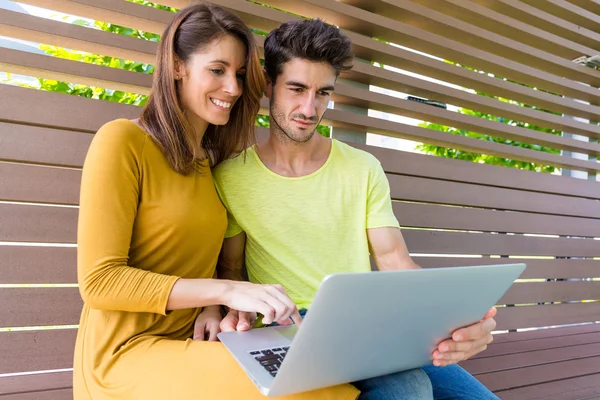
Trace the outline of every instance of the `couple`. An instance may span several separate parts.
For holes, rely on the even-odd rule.
[[[301,322],[300,313],[309,307],[321,279],[328,273],[370,270],[369,252],[380,270],[419,268],[410,258],[392,210],[388,183],[379,162],[371,155],[314,133],[327,107],[339,73],[351,67],[351,42],[337,29],[317,20],[286,23],[269,34],[265,42],[265,73],[251,32],[238,17],[216,6],[196,4],[181,10],[165,30],[159,47],[151,96],[138,121],[120,119],[107,123],[98,131],[89,149],[83,169],[78,232],[78,282],[84,302],[74,357],[74,399],[258,399],[263,397],[215,336],[219,330],[248,330],[259,312],[265,323]],[[494,308],[477,324],[457,331],[432,354],[432,366],[286,397],[290,399],[497,399],[456,363],[484,350],[494,326]],[[271,126],[268,140],[243,151],[253,143],[254,122],[263,92],[270,100]],[[241,279],[246,265],[250,282]],[[221,306],[228,312],[222,320]]]

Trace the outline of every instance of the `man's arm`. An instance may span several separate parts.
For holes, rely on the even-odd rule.
[[[420,268],[411,258],[408,251],[400,229],[393,227],[384,227],[380,228],[367,229],[367,235],[369,246],[369,250],[379,271],[392,270],[418,269]]]
[[[219,255],[217,266],[217,274],[220,279],[225,279],[241,281],[247,280],[246,275],[244,259],[245,252],[246,234],[242,231],[240,234],[224,240],[221,251]]]
[[[246,234],[242,232],[235,236],[224,239],[221,251],[219,255],[217,266],[217,272],[218,278],[231,280],[244,281],[248,280],[245,265],[245,254]],[[246,331],[252,327],[256,319],[256,313],[239,312],[236,310],[228,309],[225,317],[221,322],[219,326],[220,330],[224,332],[233,331]]]
[[[491,332],[497,324],[493,318],[497,312],[493,306],[480,322],[453,332],[452,338],[441,342],[433,353],[433,363],[437,366],[443,366],[460,362],[470,358],[486,349],[488,344],[492,342],[493,338]],[[366,229],[370,251],[379,270],[396,270],[417,269],[421,268],[411,259],[400,229],[394,227]]]

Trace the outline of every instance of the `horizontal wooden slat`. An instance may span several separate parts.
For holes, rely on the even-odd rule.
[[[18,39],[47,44],[119,58],[153,64],[157,47],[157,43],[98,30],[41,18],[21,13],[0,9],[0,35],[11,37]]]
[[[596,0],[566,0],[570,3],[576,6],[584,9],[594,14],[600,14],[600,3]]]
[[[579,160],[549,153],[482,140],[467,137],[395,122],[358,114],[353,112],[346,112],[328,108],[321,123],[331,126],[379,134],[386,136],[396,137],[428,143],[476,153],[482,153],[522,161],[538,163],[563,168],[594,172],[600,170],[600,163],[592,161]]]
[[[10,49],[3,49],[0,55],[0,71],[33,77],[51,79],[84,85],[149,95],[152,82],[152,75],[131,71],[75,61]]]
[[[571,324],[596,321],[600,320],[600,302],[592,303],[563,304],[510,307],[499,308],[495,318],[498,322],[497,329],[502,330],[551,326]]]
[[[76,334],[76,329],[50,329],[52,330],[0,332],[0,355],[0,374],[72,368]]]
[[[600,248],[597,241],[589,239],[550,238],[528,237],[517,235],[510,235],[482,233],[449,232],[425,230],[404,230],[403,235],[406,241],[409,251],[416,253],[437,254],[467,254],[541,256],[586,257],[595,257],[600,256]]]
[[[574,359],[580,359],[588,357],[600,357],[600,342],[575,346],[565,347],[507,355],[469,360],[460,364],[472,374],[478,374],[531,366],[564,361]]]
[[[453,13],[444,13],[444,7],[460,9],[460,6],[434,0],[430,1],[424,0],[407,1],[391,0],[345,0],[344,2],[413,27],[449,40],[451,44],[459,43],[465,47],[464,49],[457,44],[456,49],[462,49],[461,53],[452,58],[447,53],[441,56],[447,59],[460,62],[464,65],[471,65],[488,72],[495,72],[481,64],[479,68],[472,63],[463,63],[456,57],[481,57],[486,63],[490,61],[484,55],[491,54],[526,66],[543,70],[558,76],[579,80],[583,82],[595,84],[600,76],[593,70],[586,70],[581,66],[573,64],[570,60],[582,54],[589,54],[589,49],[572,43],[573,50],[559,56],[545,51],[538,45],[530,45],[523,43],[522,39],[514,40],[498,34],[492,31],[464,21],[451,15]],[[544,39],[556,48],[569,49],[568,44],[564,44],[564,40],[552,41],[548,34],[542,33]],[[427,52],[430,45],[412,41],[421,46],[415,49]],[[468,8],[468,2],[462,1],[462,5]],[[437,48],[436,52],[429,54],[441,54]],[[389,37],[394,37],[392,32]]]
[[[45,287],[19,288],[7,287],[9,288],[0,288],[0,303],[2,307],[0,311],[0,327],[50,326],[55,325],[78,325],[83,302],[79,294],[78,288]]]
[[[141,111],[141,107],[62,94],[5,85],[0,85],[0,121],[50,127],[58,129],[74,130],[91,133],[95,133],[102,125],[111,120],[119,118],[133,119],[138,118]],[[52,107],[47,106],[52,103]]]
[[[530,25],[554,34],[558,36],[596,49],[600,49],[600,34],[568,21],[562,19],[544,11],[524,3],[518,0],[470,0],[496,11],[503,15],[509,16]]]
[[[476,376],[479,381],[493,391],[535,384],[573,377],[591,374],[600,373],[600,364],[597,357],[589,357],[589,358],[559,362],[549,364],[515,369],[485,374],[480,374]]]
[[[0,122],[0,160],[73,167],[81,167],[93,136],[87,133],[59,130],[41,127],[6,123]]]
[[[393,202],[393,209],[398,220],[403,227],[416,227],[497,232],[583,236],[593,237],[600,234],[600,219],[565,217],[560,216],[514,212],[443,206],[436,205],[399,202]]]
[[[9,395],[1,397],[4,400],[73,400],[73,389],[59,389],[57,390],[43,391],[39,392],[16,394]]]
[[[70,370],[66,372],[57,372],[22,375],[4,377],[0,377],[0,396],[5,396],[8,394],[23,394],[33,392],[45,391],[49,390],[68,389],[72,388],[73,378],[73,374]]]
[[[588,323],[585,324],[563,327],[550,328],[508,333],[503,333],[494,335],[494,340],[493,345],[495,346],[500,343],[523,342],[530,341],[531,343],[536,342],[540,339],[545,339],[570,336],[573,337],[584,334],[600,332],[600,323]]]
[[[540,69],[533,68],[468,46],[391,19],[332,0],[306,0],[291,2],[283,0],[268,0],[266,4],[309,17],[320,17],[341,28],[388,41],[431,54],[507,78],[556,93],[596,103],[600,100],[596,91],[575,82],[562,79],[545,71],[546,63],[541,58],[537,65]],[[592,84],[600,83],[600,72],[593,70],[587,71],[581,66],[567,64],[561,71],[561,76],[568,75],[571,68],[576,72],[577,80]],[[416,9],[418,5],[406,1],[396,5],[408,9]]]
[[[0,246],[0,284],[46,284],[77,283],[76,248],[54,247],[11,246]]]
[[[514,41],[521,43],[566,59],[571,60],[585,54],[594,54],[596,50],[545,31],[477,4],[473,1],[457,0],[411,0],[427,7],[432,8],[436,7],[437,11],[444,14],[460,20],[469,25],[473,25],[493,33],[509,38]],[[478,42],[471,41],[472,45],[479,46]],[[455,40],[459,40],[459,37],[451,36]]]
[[[392,198],[396,200],[434,203],[505,210],[521,211],[591,218],[600,218],[600,202],[593,200],[510,189],[491,187],[466,183],[441,181],[432,179],[387,174],[390,185]]]
[[[600,374],[593,374],[583,376],[524,387],[503,391],[498,391],[496,394],[504,400],[519,400],[538,399],[542,398],[546,400],[580,400],[584,399],[591,400],[596,400],[600,394]]]
[[[338,83],[333,97],[333,101],[356,106],[428,121],[457,128],[526,143],[532,143],[549,147],[588,154],[598,154],[600,150],[600,145],[567,138],[524,128],[517,127],[502,123],[438,108],[415,102],[377,93],[350,85],[342,83]],[[594,125],[585,124],[585,129],[577,129],[579,134],[591,134],[590,128]]]
[[[600,330],[598,329],[586,333],[572,334],[567,328],[556,328],[531,331],[538,333],[535,339],[524,340],[508,342],[497,342],[496,340],[489,345],[487,350],[477,355],[476,359],[483,358],[493,359],[498,356],[510,355],[552,349],[600,343]],[[565,334],[554,336],[544,336],[550,334],[554,335],[554,331],[563,331]],[[510,333],[507,335],[518,335],[530,332],[519,332],[517,333]],[[545,306],[531,306],[534,307],[547,307]],[[495,335],[501,337],[502,335]]]
[[[53,0],[51,4],[44,0],[23,0],[22,3],[44,8],[49,8],[53,10],[68,14],[80,16],[111,23],[161,35],[166,26],[172,18],[173,14],[151,7],[138,6],[137,4],[118,0],[103,0],[101,3],[96,0]]]
[[[498,302],[498,304],[523,304],[541,302],[559,302],[589,300],[600,300],[600,281],[581,281],[577,282],[538,282],[514,283],[511,287]]]
[[[498,187],[521,189],[531,191],[600,199],[600,191],[598,191],[596,182],[580,179],[574,179],[569,177],[538,173],[510,168],[500,168],[496,166],[465,161],[405,152],[399,153],[395,150],[357,144],[351,145],[369,152],[380,160],[385,171],[390,173],[421,177],[434,178],[454,182],[466,182]]]
[[[4,204],[0,203],[0,241],[23,242],[62,243],[76,243],[77,237],[77,224],[78,210],[73,208],[31,205],[9,204]]]
[[[0,162],[0,200],[11,201],[33,202],[63,204],[77,204],[79,200],[79,188],[81,176],[81,170],[68,169],[20,164],[4,163]]]
[[[544,278],[550,279],[561,278],[587,278],[600,277],[600,260],[555,259],[529,259],[507,258],[493,258],[485,257],[481,258],[449,257],[420,257],[412,257],[416,263],[425,268],[461,266],[492,265],[502,263],[526,263],[527,267],[520,277],[521,279]]]
[[[581,135],[598,138],[598,127],[549,113],[500,101],[487,97],[420,79],[415,79],[407,75],[357,62],[352,70],[346,74],[346,78],[361,83],[398,91],[416,96],[440,101],[480,112],[553,129],[577,132]],[[480,91],[493,93],[542,108],[588,119],[595,119],[598,108],[532,89],[481,74],[471,77],[465,72],[472,72],[449,64],[433,60],[427,65],[416,63],[414,53],[408,52],[401,66],[408,70],[413,63],[421,69],[420,73],[447,81],[446,76],[458,76],[463,79],[473,79],[463,83],[477,87]],[[372,47],[388,46],[378,42],[373,42]],[[392,46],[390,52],[398,53],[402,50]]]
[[[597,16],[591,12],[578,7],[563,0],[547,0],[542,3],[536,0],[521,0],[522,2],[538,8],[544,11],[582,27],[586,28],[600,34],[600,27],[597,21]]]

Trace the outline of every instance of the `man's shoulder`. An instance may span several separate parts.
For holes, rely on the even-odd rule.
[[[250,172],[251,166],[249,162],[250,158],[254,156],[253,152],[254,152],[253,148],[248,148],[241,153],[220,163],[213,171],[214,179],[219,183],[224,180],[228,180],[245,175]]]
[[[362,169],[369,170],[373,168],[378,168],[380,164],[379,160],[369,152],[362,150],[340,141],[334,139],[334,146],[336,146],[338,155],[337,158],[341,164],[347,164],[347,167],[351,167],[354,169]]]

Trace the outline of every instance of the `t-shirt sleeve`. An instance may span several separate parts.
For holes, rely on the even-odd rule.
[[[78,281],[81,294],[85,302],[92,308],[109,310],[166,314],[166,307],[172,288],[179,277],[160,274],[140,269],[128,264],[128,256],[134,222],[136,217],[140,191],[140,178],[141,170],[140,155],[146,138],[121,121],[114,121],[103,126],[94,137],[85,160],[82,175],[78,229]]]
[[[380,163],[377,163],[377,165],[371,168],[369,179],[367,203],[367,219],[366,223],[367,229],[386,227],[399,227],[399,224],[393,212],[390,191],[389,183]]]
[[[220,199],[227,211],[227,217],[228,223],[226,231],[224,237],[225,239],[233,237],[243,232],[243,230],[230,210],[230,207],[227,201],[223,187],[223,177],[216,170],[214,181],[216,189]]]

